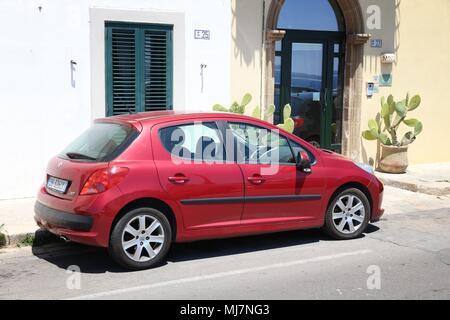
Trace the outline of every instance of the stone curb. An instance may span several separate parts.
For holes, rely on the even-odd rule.
[[[423,183],[418,182],[402,181],[389,178],[381,175],[376,175],[385,185],[394,187],[414,192],[426,194],[436,196],[450,196],[450,187],[446,186],[439,187],[427,185]]]
[[[56,242],[58,241],[58,238],[54,235],[42,229],[39,229],[33,232],[13,234],[2,234],[4,238],[3,244],[0,239],[0,248],[5,247],[14,247],[23,242],[28,238],[33,237],[33,245],[41,245]]]

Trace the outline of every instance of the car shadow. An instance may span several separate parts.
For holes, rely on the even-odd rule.
[[[190,261],[208,258],[220,257],[268,250],[322,242],[329,242],[336,241],[324,235],[322,231],[318,229],[311,230],[300,230],[233,238],[219,239],[186,243],[175,243],[170,250],[165,262],[155,268],[161,267],[168,262],[176,263],[186,261]],[[54,243],[46,245],[32,245],[32,253],[38,258],[46,261],[62,269],[69,269],[69,267],[75,266],[79,269],[81,273],[92,274],[109,272],[113,273],[132,272],[119,266],[110,258],[106,249],[86,246],[74,243],[65,243],[58,239]],[[365,237],[365,234],[376,232],[379,228],[371,224],[360,238]]]
[[[300,245],[304,245],[321,241],[330,241],[330,239],[323,235],[320,230],[300,230],[295,231],[290,231],[259,235],[253,235],[234,238],[217,239],[187,243],[178,243],[174,245],[168,255],[167,260],[173,262],[177,262],[233,255],[288,247]]]

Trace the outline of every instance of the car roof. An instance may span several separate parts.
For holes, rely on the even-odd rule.
[[[227,119],[246,120],[266,126],[275,128],[273,124],[267,122],[250,116],[232,113],[220,112],[205,112],[199,111],[195,112],[191,111],[176,111],[171,110],[167,111],[153,111],[119,115],[95,120],[95,122],[108,122],[127,123],[135,127],[140,131],[142,131],[144,125],[152,125],[173,120],[173,121],[182,120],[215,119],[213,118],[222,119]],[[289,135],[293,135],[281,128],[276,128]],[[304,141],[310,148],[316,148],[305,141]]]
[[[199,111],[195,112],[191,111],[176,111],[170,110],[168,111],[155,111],[126,114],[119,115],[106,118],[97,119],[96,121],[101,122],[122,122],[135,123],[137,122],[143,125],[154,124],[167,121],[168,120],[200,119],[211,118],[225,118],[246,119],[255,121],[259,120],[252,117],[247,116],[243,115],[230,113],[220,112],[203,112]]]

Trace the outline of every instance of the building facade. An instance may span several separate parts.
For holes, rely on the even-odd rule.
[[[424,125],[424,131],[410,147],[409,158],[411,164],[450,161],[450,151],[440,143],[449,131],[446,120],[450,113],[446,101],[450,95],[445,77],[450,70],[450,45],[448,33],[450,25],[450,0],[440,0],[429,2],[422,0],[385,0],[381,1],[359,0],[310,1],[304,0],[254,0],[244,1],[234,0],[232,4],[232,35],[233,43],[231,61],[231,97],[237,100],[243,93],[242,88],[248,88],[259,104],[265,106],[275,103],[279,111],[285,103],[290,103],[294,109],[303,108],[307,110],[306,120],[312,122],[307,131],[299,135],[325,147],[337,150],[354,159],[373,164],[377,156],[377,143],[364,141],[361,137],[361,131],[366,130],[369,119],[373,119],[380,110],[380,98],[392,93],[397,101],[404,99],[407,93],[421,95],[423,105],[410,116],[421,120]],[[382,63],[383,54],[396,58],[392,63]]]
[[[296,134],[323,147],[332,149],[364,162],[373,163],[377,152],[376,143],[361,140],[361,132],[379,110],[380,98],[391,93],[399,100],[408,93],[422,95],[422,106],[411,116],[424,122],[424,132],[410,148],[410,163],[450,161],[450,150],[445,142],[449,129],[446,123],[449,116],[450,87],[445,80],[450,68],[450,0],[398,0],[232,0],[0,0],[0,24],[3,30],[0,54],[0,104],[2,112],[0,119],[0,134],[2,141],[3,182],[0,186],[0,200],[33,196],[44,179],[46,162],[89,125],[96,118],[132,111],[147,111],[163,109],[209,111],[214,103],[229,104],[249,92],[254,97],[249,108],[274,104],[277,108],[273,121],[278,123],[283,104],[291,103],[295,115],[304,119],[303,129]],[[382,63],[383,53],[396,58],[392,63]]]

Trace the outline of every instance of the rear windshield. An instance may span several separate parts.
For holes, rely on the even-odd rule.
[[[115,158],[128,147],[138,134],[137,130],[129,126],[111,123],[95,123],[60,153],[60,157],[67,159],[71,159],[79,161],[96,162],[101,162],[110,161]]]

